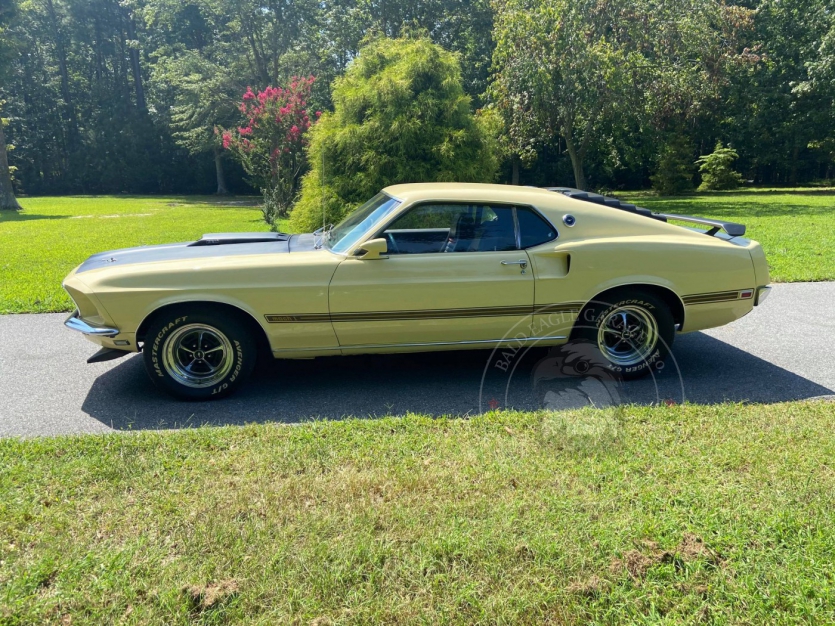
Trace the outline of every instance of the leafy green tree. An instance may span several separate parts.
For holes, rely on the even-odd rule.
[[[752,31],[747,35],[745,55],[752,62],[740,64],[723,90],[721,104],[710,118],[711,124],[703,130],[702,152],[709,150],[715,138],[721,137],[739,148],[741,166],[758,182],[793,184],[823,176],[832,164],[832,154],[826,148],[835,137],[835,126],[832,122],[835,92],[821,74],[832,51],[827,45],[827,34],[833,26],[833,4],[831,0],[758,0]]]
[[[406,182],[445,181],[492,181],[497,167],[493,142],[471,112],[469,97],[463,91],[459,64],[456,56],[425,38],[405,39],[380,38],[365,46],[342,78],[337,79],[333,87],[334,112],[324,114],[312,130],[309,157],[312,167],[303,179],[301,197],[291,216],[295,228],[310,231],[322,225],[324,208],[327,221],[336,222],[387,185]]]
[[[525,183],[544,184],[578,179],[588,185],[636,188],[676,169],[667,156],[672,138],[680,134],[692,143],[694,155],[711,153],[718,137],[736,147],[740,155],[736,168],[762,183],[794,184],[835,176],[835,7],[832,0],[746,0],[737,4],[713,0],[249,0],[0,0],[0,99],[6,100],[4,136],[15,149],[6,155],[16,180],[27,193],[200,192],[237,185],[241,171],[218,148],[213,126],[229,127],[236,112],[228,106],[249,84],[256,90],[286,82],[294,75],[316,75],[310,109],[332,110],[330,87],[347,70],[368,38],[422,35],[460,58],[462,91],[470,96],[504,163],[501,176],[516,183],[524,166]]]
[[[229,74],[227,69],[201,55],[198,51],[187,50],[176,56],[164,56],[154,65],[153,80],[158,89],[165,89],[173,92],[168,99],[174,103],[170,110],[170,124],[173,130],[174,141],[194,156],[211,152],[214,161],[217,186],[216,193],[220,195],[229,193],[223,163],[223,150],[220,137],[215,130],[218,126],[228,126],[238,117],[237,102],[233,95],[239,91],[239,86]]]
[[[585,160],[614,119],[631,119],[648,124],[657,112],[699,100],[701,91],[712,86],[732,43],[727,41],[723,24],[727,15],[721,4],[713,0],[496,0],[494,67],[496,71],[492,90],[500,108],[509,112],[509,129],[531,129],[542,144],[561,136],[570,156],[576,187],[586,188]]]
[[[703,181],[699,187],[699,191],[716,190],[725,190],[736,189],[743,181],[742,176],[733,169],[733,164],[739,157],[738,153],[730,147],[724,147],[722,143],[718,142],[715,147],[714,152],[708,155],[702,155],[696,161]]]
[[[408,36],[423,35],[444,48],[460,55],[463,90],[478,103],[487,86],[493,46],[492,39],[493,12],[489,0],[388,0],[384,1],[328,0],[322,3],[317,19],[317,27],[306,37],[304,45],[317,49],[322,67],[315,75],[325,77],[331,72],[334,76],[341,75],[358,52],[369,35],[386,37],[394,39]]]
[[[497,150],[497,156],[502,159],[510,161],[511,171],[511,184],[515,185],[519,184],[521,166],[530,166],[537,158],[537,134],[533,127],[536,123],[535,117],[531,114],[529,109],[521,105],[512,98],[501,97],[497,98],[499,105],[491,104],[477,112],[480,121],[494,139]],[[524,94],[516,97],[524,99]],[[497,95],[494,90],[493,95]]]

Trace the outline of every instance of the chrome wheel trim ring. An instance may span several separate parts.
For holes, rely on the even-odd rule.
[[[652,314],[642,307],[628,305],[616,308],[608,313],[598,328],[598,348],[609,361],[617,365],[627,367],[636,365],[646,360],[653,352],[657,345],[659,336],[657,322]]]
[[[232,369],[234,362],[234,354],[231,343],[224,333],[213,327],[203,324],[190,324],[175,330],[166,341],[162,356],[162,364],[166,372],[178,383],[191,388],[203,388],[216,384],[225,378]]]

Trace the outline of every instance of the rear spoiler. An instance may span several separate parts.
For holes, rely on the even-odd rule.
[[[744,236],[746,230],[746,226],[741,224],[710,219],[689,216],[677,214],[655,214],[661,216],[669,220],[675,220],[688,222],[712,227],[704,234],[712,236],[721,230],[725,231],[730,237]]]
[[[549,187],[545,190],[560,193],[574,199],[590,202],[640,215],[661,221],[675,220],[708,226],[711,228],[704,233],[710,236],[714,236],[721,230],[725,231],[731,238],[744,235],[747,228],[742,224],[676,214],[655,213],[647,209],[606,196],[573,188],[559,187]]]

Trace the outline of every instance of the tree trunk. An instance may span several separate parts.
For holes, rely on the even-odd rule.
[[[0,122],[0,210],[20,210],[21,208],[14,195],[11,181],[11,177],[8,164],[7,151],[4,132],[2,122]]]
[[[136,40],[136,32],[133,17],[129,11],[125,9],[126,26],[128,38],[132,41],[129,47],[129,54],[136,95],[136,104],[138,109],[143,113],[147,112],[146,102],[142,80],[139,52],[139,49],[133,44]]]
[[[799,153],[799,146],[795,145],[792,152],[792,159],[789,177],[790,184],[793,186],[797,186],[798,161]]]
[[[518,155],[515,154],[511,156],[512,168],[511,185],[518,185],[519,183],[520,164],[520,160]]]
[[[71,149],[76,146],[78,135],[76,113],[70,87],[67,56],[66,43],[59,19],[52,0],[47,0],[46,6],[51,24],[54,43],[59,67],[61,94],[64,101],[62,110],[62,114],[68,133],[68,142]]]
[[[572,138],[567,133],[566,140],[566,146],[571,160],[575,181],[575,187],[582,190],[586,190],[587,185],[584,172],[583,159],[583,155],[577,150]]]
[[[262,52],[254,35],[254,25],[252,24],[245,11],[241,10],[239,14],[243,31],[248,42],[252,55],[251,60],[255,70],[261,82],[261,87],[265,87],[270,84],[269,76]]]
[[[222,151],[218,148],[214,148],[214,157],[216,172],[217,188],[216,195],[228,195],[229,193],[226,183],[224,170],[222,160]]]
[[[95,78],[97,83],[101,83],[104,73],[103,67],[102,36],[101,21],[97,13],[94,22],[94,29],[95,69]]]

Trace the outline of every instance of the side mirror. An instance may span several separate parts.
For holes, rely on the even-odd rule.
[[[360,258],[364,260],[384,259],[389,257],[383,255],[388,251],[388,244],[386,240],[382,238],[368,240],[357,250],[356,255]]]

